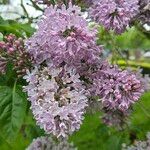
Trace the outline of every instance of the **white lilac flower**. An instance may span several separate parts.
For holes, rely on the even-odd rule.
[[[66,67],[56,68],[46,67],[42,69],[38,68],[36,68],[32,72],[27,74],[24,78],[30,83],[24,88],[28,95],[29,99],[30,102],[31,100],[31,108],[38,125],[46,131],[46,133],[50,134],[51,133],[59,138],[60,137],[67,137],[67,135],[71,134],[75,131],[79,129],[83,119],[85,118],[83,116],[85,111],[84,110],[87,105],[87,101],[86,92],[82,83],[79,78],[81,77],[76,73],[74,69]]]

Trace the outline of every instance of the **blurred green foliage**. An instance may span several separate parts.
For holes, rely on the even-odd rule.
[[[10,2],[10,0],[0,0],[0,4],[9,4]]]
[[[117,63],[118,65],[123,66],[129,65],[128,66],[139,68],[138,67],[142,68],[146,68],[150,69],[150,63],[146,62],[137,62],[129,60],[127,60],[127,62],[123,60],[118,60]]]
[[[143,50],[148,50],[150,47],[150,38],[147,36],[140,30],[136,27],[133,27],[129,29],[124,33],[120,35],[114,35],[111,31],[111,33],[106,31],[103,27],[100,26],[99,29],[98,40],[98,44],[104,44],[107,49],[118,48],[121,50],[129,50],[129,51],[138,49]]]
[[[4,20],[1,16],[0,19],[0,32],[4,35],[12,33],[19,37],[29,37],[34,33],[35,29],[31,27],[31,24],[25,23],[27,24],[18,23],[17,21],[11,20]]]

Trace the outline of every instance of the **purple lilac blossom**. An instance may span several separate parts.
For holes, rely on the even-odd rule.
[[[33,140],[33,142],[25,149],[28,150],[77,150],[72,143],[68,143],[67,141],[62,141],[58,143],[55,141],[50,137],[42,136],[44,137],[38,137],[38,138]]]
[[[83,119],[84,119],[83,115],[85,111],[84,112],[86,105],[87,107],[87,102],[86,91],[85,91],[79,76],[74,69],[65,66],[65,67],[56,68],[52,67],[46,67],[40,70],[39,68],[35,68],[30,74],[30,72],[24,77],[29,84],[24,88],[28,95],[29,99],[30,102],[31,100],[31,109],[36,120],[38,125],[46,131],[46,133],[51,134],[51,133],[59,138],[63,137],[66,138],[68,134],[69,135],[73,133],[75,131],[79,129]]]
[[[81,62],[86,62],[90,64],[96,62],[99,58],[99,53],[100,55],[102,49],[101,46],[97,46],[96,43],[96,30],[94,29],[89,30],[87,21],[81,16],[82,14],[80,8],[70,3],[67,9],[65,5],[61,5],[61,9],[56,6],[52,6],[52,5],[45,10],[44,16],[40,22],[38,24],[38,29],[36,33],[27,41],[27,48],[30,54],[33,55],[34,59],[35,59],[37,64],[40,64],[45,61],[49,64],[49,60],[53,62],[54,66],[58,66],[63,63],[65,63],[70,66],[81,66]]]
[[[80,8],[69,3],[69,7],[62,5],[61,7],[53,6],[52,5],[45,10],[44,16],[38,25],[38,30],[26,43],[28,51],[34,58],[36,60],[36,64],[43,66],[40,68],[36,68],[24,78],[30,83],[25,88],[31,102],[31,108],[38,125],[42,128],[49,134],[51,133],[58,137],[66,137],[70,134],[79,129],[83,119],[84,110],[88,101],[84,86],[80,79],[85,80],[84,85],[86,85],[86,89],[90,88],[92,96],[100,96],[103,107],[113,111],[104,117],[106,122],[110,121],[115,118],[116,122],[120,121],[112,112],[120,111],[121,112],[125,112],[129,109],[131,105],[137,101],[143,92],[142,81],[134,74],[126,70],[122,70],[117,67],[110,67],[108,63],[100,58],[100,55],[102,50],[101,46],[96,46],[96,31],[88,28],[88,23],[82,16]],[[124,15],[122,24],[118,22],[118,26],[113,29],[120,34],[126,27],[130,19],[127,16],[127,10],[123,6],[127,5],[133,15],[135,10],[132,7],[131,3],[128,4],[123,1],[116,1],[108,6],[115,7],[114,9],[117,13],[126,13]],[[116,22],[119,17],[115,16],[113,21],[113,25],[116,26]],[[110,8],[106,11],[112,10]]]
[[[138,12],[138,8],[139,8],[138,4],[138,0],[96,0],[93,5],[90,9],[89,13],[91,18],[98,23],[99,23],[104,26],[107,30],[114,30],[115,33],[120,34],[124,32],[129,25],[129,24],[131,20]]]
[[[126,70],[121,70],[116,66],[108,67],[104,69],[106,70],[101,70],[96,73],[95,78],[94,80],[93,78],[92,92],[96,95],[100,96],[103,106],[111,110],[114,109],[114,110],[118,110],[125,111],[130,108],[131,105],[137,101],[143,93],[144,91],[144,89],[142,81],[140,81],[136,75],[130,71]]]

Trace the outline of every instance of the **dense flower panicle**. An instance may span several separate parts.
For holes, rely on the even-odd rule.
[[[100,96],[103,106],[109,109],[111,109],[125,111],[134,103],[138,100],[144,91],[143,87],[143,83],[140,81],[136,75],[130,71],[126,70],[122,70],[120,69],[116,66],[111,66],[113,67],[108,67],[104,70],[101,70],[96,73],[95,78],[93,81],[92,89],[94,93],[95,94]]]
[[[59,143],[58,143],[55,141],[50,137],[46,137],[42,136],[44,137],[40,137],[38,138],[33,140],[33,142],[28,146],[29,147],[25,149],[28,150],[77,150],[71,142],[71,144],[66,141],[62,141]]]
[[[138,0],[99,0],[95,1],[92,7],[91,7],[89,12],[91,17],[92,18],[98,23],[99,23],[104,26],[107,30],[113,30],[116,32],[114,33],[120,34],[124,32],[129,25],[130,21],[138,12]]]
[[[67,135],[71,134],[75,131],[79,129],[83,119],[84,110],[87,105],[87,100],[86,93],[83,86],[81,80],[80,82],[79,76],[75,71],[74,69],[66,67],[57,68],[51,67],[47,67],[41,70],[37,68],[30,73],[28,73],[28,75],[24,77],[29,83],[25,88],[25,91],[27,91],[29,98],[31,102],[31,108],[38,125],[46,131],[46,133],[50,134],[51,133],[59,138],[60,137],[67,137]]]
[[[29,53],[25,50],[24,46],[24,42],[22,38],[17,38],[15,35],[11,34],[4,38],[5,41],[0,42],[0,72],[5,74],[6,68],[7,63],[11,63],[15,66],[14,67],[13,69],[17,72],[18,76],[23,75],[26,73],[26,69],[30,69],[29,68],[33,62],[33,60]]]
[[[60,64],[65,63],[71,66],[81,65],[81,62],[85,62],[90,63],[96,62],[99,58],[99,54],[100,54],[102,49],[101,47],[96,45],[96,30],[91,30],[88,28],[88,24],[86,20],[81,16],[81,12],[79,7],[75,6],[70,3],[67,9],[65,5],[62,5],[60,10],[57,6],[51,6],[45,10],[45,12],[44,16],[42,19],[39,23],[37,32],[26,42],[28,51],[32,54],[36,61],[36,63],[40,64],[45,61],[49,62],[49,60],[52,60],[55,66],[59,66]]]
[[[143,141],[135,141],[135,143],[133,145],[129,146],[128,146],[124,144],[123,143],[123,147],[122,150],[150,150],[150,132],[148,132],[147,135],[147,140]]]
[[[101,118],[103,122],[104,123],[109,126],[114,126],[118,129],[121,130],[119,129],[123,129],[129,115],[130,115],[130,111],[129,110],[124,112],[118,110],[116,111],[111,110],[103,109],[104,113],[102,117]]]

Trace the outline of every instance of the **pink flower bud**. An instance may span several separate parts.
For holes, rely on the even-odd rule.
[[[14,48],[10,47],[9,49],[8,47],[8,53],[10,53],[10,54],[14,52]]]
[[[4,41],[0,41],[0,48],[4,48],[5,44],[5,42]]]

